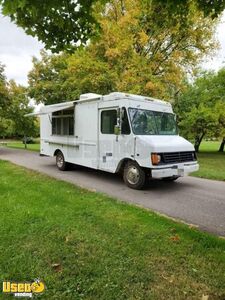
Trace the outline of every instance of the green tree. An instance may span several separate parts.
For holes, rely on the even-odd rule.
[[[11,134],[12,130],[12,121],[8,119],[7,112],[9,100],[9,96],[7,83],[6,78],[4,72],[4,67],[0,62],[0,135],[3,139],[6,136]]]
[[[58,52],[64,49],[69,50],[73,49],[77,42],[85,43],[92,34],[97,25],[97,23],[92,14],[92,8],[96,0],[79,0],[75,1],[71,0],[50,0],[46,1],[20,0],[0,0],[0,4],[2,5],[2,11],[5,16],[9,16],[13,22],[24,29],[26,33],[36,37],[45,44],[46,48],[51,49],[52,52]]]
[[[4,72],[4,67],[0,62],[0,116],[3,115],[5,109],[7,105],[8,96],[7,85],[6,78]]]
[[[92,42],[89,47],[89,51],[95,54],[96,60],[104,60],[113,68],[117,71],[118,77],[117,89],[121,90],[155,96],[167,99],[174,96],[178,92],[183,89],[183,84],[187,71],[194,71],[198,63],[203,56],[211,53],[216,44],[213,38],[216,22],[209,17],[203,17],[203,13],[199,10],[196,1],[189,1],[186,5],[186,23],[175,13],[171,15],[171,9],[167,8],[171,1],[166,2],[156,1],[138,1],[124,0],[121,7],[121,1],[114,0],[104,13],[100,13],[98,18],[101,25],[102,31],[100,37]]]
[[[193,85],[190,85],[183,95],[175,101],[175,109],[179,117],[179,124],[182,132],[186,137],[194,139],[196,151],[198,151],[202,140],[206,136],[223,137],[225,133],[225,69],[221,69],[218,73],[208,72],[204,73],[195,81]],[[219,150],[224,151],[223,145],[224,137]]]
[[[34,99],[38,103],[51,104],[78,99],[80,94],[90,92],[94,92],[104,94],[116,89],[117,74],[110,68],[108,64],[102,61],[95,60],[92,54],[84,49],[81,49],[72,55],[65,54],[57,55],[49,55],[43,51],[41,53],[42,57],[40,61],[35,58],[33,60],[33,70],[28,74],[29,82],[29,96]]]
[[[219,152],[223,152],[225,147],[225,101],[223,100],[217,104],[217,112],[219,112],[219,127],[217,136],[222,137],[222,140],[219,148]]]
[[[49,104],[75,99],[82,93],[91,91],[102,94],[117,90],[161,98],[168,99],[172,98],[183,89],[185,85],[186,71],[194,72],[197,64],[203,56],[212,52],[215,46],[213,36],[216,22],[209,17],[204,18],[195,1],[190,1],[188,8],[188,21],[183,27],[183,20],[178,18],[176,14],[171,15],[169,8],[160,2],[153,2],[149,8],[149,1],[140,0],[136,1],[127,0],[123,1],[113,0],[108,6],[96,5],[95,15],[99,22],[101,29],[99,36],[91,39],[88,46],[75,52],[71,55],[63,53],[59,55],[49,55],[42,51],[42,60],[33,59],[34,66],[29,75],[29,95],[38,102]]]
[[[0,137],[4,139],[7,137],[13,137],[14,135],[14,123],[11,119],[2,117],[0,117]]]
[[[221,146],[220,144],[219,152],[223,152],[225,147],[225,68],[222,68],[213,79],[212,81],[213,85],[213,87],[211,91],[212,99],[216,99],[217,101],[219,100],[220,102],[217,107],[217,111],[219,112],[219,128],[217,136],[222,137]]]
[[[3,14],[10,17],[12,21],[24,29],[26,33],[36,37],[45,44],[46,48],[50,49],[54,52],[58,52],[62,50],[69,50],[73,49],[77,42],[85,43],[87,39],[95,33],[99,27],[98,20],[93,13],[97,4],[102,3],[108,7],[113,6],[116,1],[96,0],[50,0],[46,1],[20,0],[0,0]],[[209,16],[213,18],[217,17],[225,8],[225,2],[216,0],[211,1],[195,0],[142,0],[143,5],[147,6],[150,11],[153,8],[152,12],[154,12],[154,7],[158,5],[168,11],[168,15],[174,16],[178,19],[182,20],[182,26],[185,26],[189,21],[190,3],[193,2],[201,13],[205,16]],[[127,8],[125,2],[127,1],[118,1],[124,13]],[[160,10],[158,10],[156,18],[159,16]]]
[[[199,105],[192,108],[190,112],[183,113],[183,117],[180,122],[179,125],[182,131],[183,135],[187,137],[187,138],[194,139],[194,144],[196,152],[200,151],[199,150],[200,145],[203,139],[206,135],[216,131],[218,127],[218,116],[215,108],[213,109],[209,107],[203,103],[200,103]]]
[[[7,82],[6,78],[4,74],[4,68],[0,63],[0,134],[1,138],[18,136],[19,137],[27,135],[32,136],[37,134],[37,123],[34,119],[25,117],[25,114],[31,112],[33,109],[29,105],[29,99],[26,88],[16,84],[14,81]]]
[[[48,55],[45,51],[41,50],[41,60],[36,59],[38,58],[33,58],[33,67],[32,71],[28,74],[29,80],[29,96],[34,99],[38,103],[51,104],[66,101],[71,99],[72,100],[66,89],[63,88],[66,78],[64,75],[64,73],[67,68],[67,54],[55,55]]]
[[[0,61],[0,82],[2,82],[0,83],[5,82],[6,78],[4,72],[4,66]]]
[[[27,91],[25,87],[16,84],[15,81],[10,81],[9,84],[9,95],[10,103],[8,111],[8,115],[11,121],[12,119],[13,123],[13,135],[19,137],[35,136],[37,132],[37,124],[35,120],[36,119],[26,117],[25,115],[33,111],[33,109],[29,104],[30,100],[27,94]]]

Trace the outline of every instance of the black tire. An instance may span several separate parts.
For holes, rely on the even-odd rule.
[[[133,161],[129,161],[125,166],[123,174],[123,179],[126,185],[131,188],[134,189],[138,189],[138,190],[143,188],[145,184],[146,179],[146,175],[144,171],[137,163]]]
[[[164,181],[171,182],[176,180],[180,177],[178,176],[173,176],[171,177],[167,177],[161,179]]]
[[[63,153],[60,151],[58,151],[56,155],[56,166],[57,166],[59,170],[64,171],[66,171],[68,169],[69,165],[65,160]]]

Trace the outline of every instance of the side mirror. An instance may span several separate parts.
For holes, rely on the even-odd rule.
[[[119,135],[121,134],[121,127],[119,125],[115,125],[114,128],[114,134],[118,136]]]

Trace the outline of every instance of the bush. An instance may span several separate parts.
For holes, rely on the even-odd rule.
[[[26,144],[24,143],[29,144],[35,144],[35,142],[32,137],[24,137],[22,140],[23,144]]]

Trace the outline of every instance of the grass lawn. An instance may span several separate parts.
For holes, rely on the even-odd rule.
[[[200,151],[198,154],[198,160],[200,164],[200,169],[198,172],[192,173],[192,176],[200,177],[204,178],[220,180],[224,180],[225,182],[225,152],[221,153],[218,152],[220,142],[205,141],[201,143]]]
[[[219,141],[203,141],[200,146],[200,152],[218,152],[221,142]]]
[[[23,141],[17,141],[13,142],[9,142],[7,143],[7,147],[21,149],[25,149],[25,147],[23,143],[21,142]],[[34,143],[36,144],[27,144],[27,150],[36,151],[38,151],[39,153],[40,149],[40,144],[38,143]]]
[[[167,299],[175,300],[190,299],[202,299],[202,295],[210,295],[209,299],[225,299],[225,240],[198,231],[183,224],[179,224],[146,210],[120,202],[106,196],[79,188],[67,183],[55,180],[43,175],[13,165],[7,162],[0,161],[0,261],[0,278],[7,280],[29,281],[39,277],[44,280],[47,290],[41,295],[40,299],[74,300],[79,299],[104,299],[108,300],[113,299]],[[4,300],[12,297],[4,295]]]

